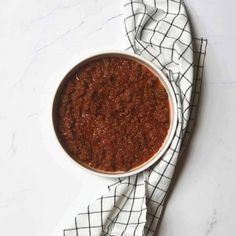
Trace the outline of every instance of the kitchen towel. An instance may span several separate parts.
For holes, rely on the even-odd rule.
[[[173,139],[168,149],[159,161],[153,166],[147,170],[136,175],[118,180],[116,183],[108,187],[108,193],[102,196],[75,217],[70,227],[65,228],[62,234],[65,236],[98,236],[102,235],[129,236],[154,235],[165,201],[178,158],[180,158],[190,134],[200,90],[207,42],[206,40],[193,38],[191,32],[190,25],[183,1],[179,0],[126,0],[124,4],[124,25],[126,32],[125,38],[127,41],[127,50],[142,56],[150,61],[164,72],[168,78],[175,92],[178,108],[178,117],[177,128]]]

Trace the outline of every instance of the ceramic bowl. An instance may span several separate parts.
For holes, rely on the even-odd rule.
[[[109,177],[124,177],[136,174],[146,169],[158,161],[168,148],[173,138],[176,129],[177,121],[177,108],[176,97],[173,90],[171,85],[166,76],[153,64],[147,60],[140,56],[131,53],[120,51],[115,51],[111,52],[104,52],[95,54],[88,57],[82,60],[76,65],[72,68],[69,71],[62,79],[56,91],[52,104],[52,121],[54,129],[54,136],[57,140],[58,145],[65,158],[69,158],[73,160],[73,164],[78,166],[78,168],[82,168],[88,172],[102,176]],[[153,73],[157,75],[165,88],[168,94],[170,105],[170,126],[166,137],[160,149],[149,159],[144,163],[128,171],[108,172],[92,168],[82,163],[83,162],[76,161],[71,157],[63,147],[63,144],[57,131],[57,121],[55,116],[55,112],[57,105],[58,100],[60,93],[66,82],[74,72],[78,70],[82,66],[87,63],[95,59],[98,59],[107,56],[111,56],[124,57],[129,58],[138,62],[149,68]]]

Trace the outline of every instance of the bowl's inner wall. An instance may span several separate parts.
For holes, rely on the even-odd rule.
[[[151,160],[152,161],[161,150],[169,137],[170,131],[173,127],[173,102],[169,93],[169,91],[161,76],[156,71],[143,61],[142,60],[127,54],[117,53],[103,53],[105,54],[100,54],[86,59],[75,66],[68,72],[62,80],[56,92],[53,103],[52,114],[52,118],[54,130],[56,134],[58,140],[60,144],[64,150],[73,160],[81,165],[87,169],[91,170],[95,172],[104,174],[113,175],[119,174],[126,173],[125,171],[117,171],[115,172],[105,171],[93,168],[78,160],[74,160],[71,156],[66,147],[61,137],[58,127],[58,116],[57,112],[59,107],[59,103],[61,94],[63,91],[67,82],[71,77],[73,75],[82,67],[88,63],[95,60],[103,58],[111,57],[128,58],[137,62],[143,65],[148,68],[151,72],[157,76],[165,88],[168,94],[170,110],[170,124],[168,132],[164,141],[160,149],[150,158],[145,162],[140,165],[133,168],[128,171],[128,172],[132,172],[137,170],[148,164]]]

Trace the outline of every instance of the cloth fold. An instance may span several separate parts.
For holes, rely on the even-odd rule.
[[[114,184],[108,187],[108,193],[100,197],[92,204],[87,207],[84,212],[78,214],[70,226],[63,230],[63,236],[77,236],[120,235],[129,236],[154,235],[165,201],[170,183],[178,160],[190,135],[194,116],[200,91],[207,41],[202,39],[192,38],[189,20],[182,0],[125,0],[124,7],[125,12],[124,19],[124,25],[126,32],[125,39],[127,42],[127,50],[144,57],[150,61],[164,72],[169,80],[175,93],[178,109],[178,119],[177,126],[174,137],[168,149],[159,161],[150,168],[139,174],[119,180]]]

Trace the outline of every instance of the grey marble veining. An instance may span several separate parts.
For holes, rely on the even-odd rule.
[[[87,174],[82,170],[65,166],[60,163],[60,155],[53,146],[48,146],[47,136],[51,135],[50,130],[42,135],[42,123],[49,124],[48,103],[53,96],[53,86],[60,81],[61,72],[66,70],[66,65],[74,65],[81,56],[95,51],[124,49],[123,40],[124,34],[122,5],[120,1],[99,0],[37,1],[25,0],[21,1],[1,1],[0,8],[0,131],[0,233],[5,236],[18,235],[32,236],[55,235],[60,225],[71,219],[82,208],[105,192],[107,184],[113,181]],[[234,17],[235,1],[227,0],[227,8],[222,0],[210,1],[185,0],[196,34],[208,38],[209,42],[198,119],[193,137],[182,170],[168,204],[159,232],[163,236],[209,236],[236,235],[235,221],[236,215],[236,190],[235,186],[236,172],[236,141],[235,136],[236,126],[235,122],[236,118],[235,102],[236,98],[236,57]]]

